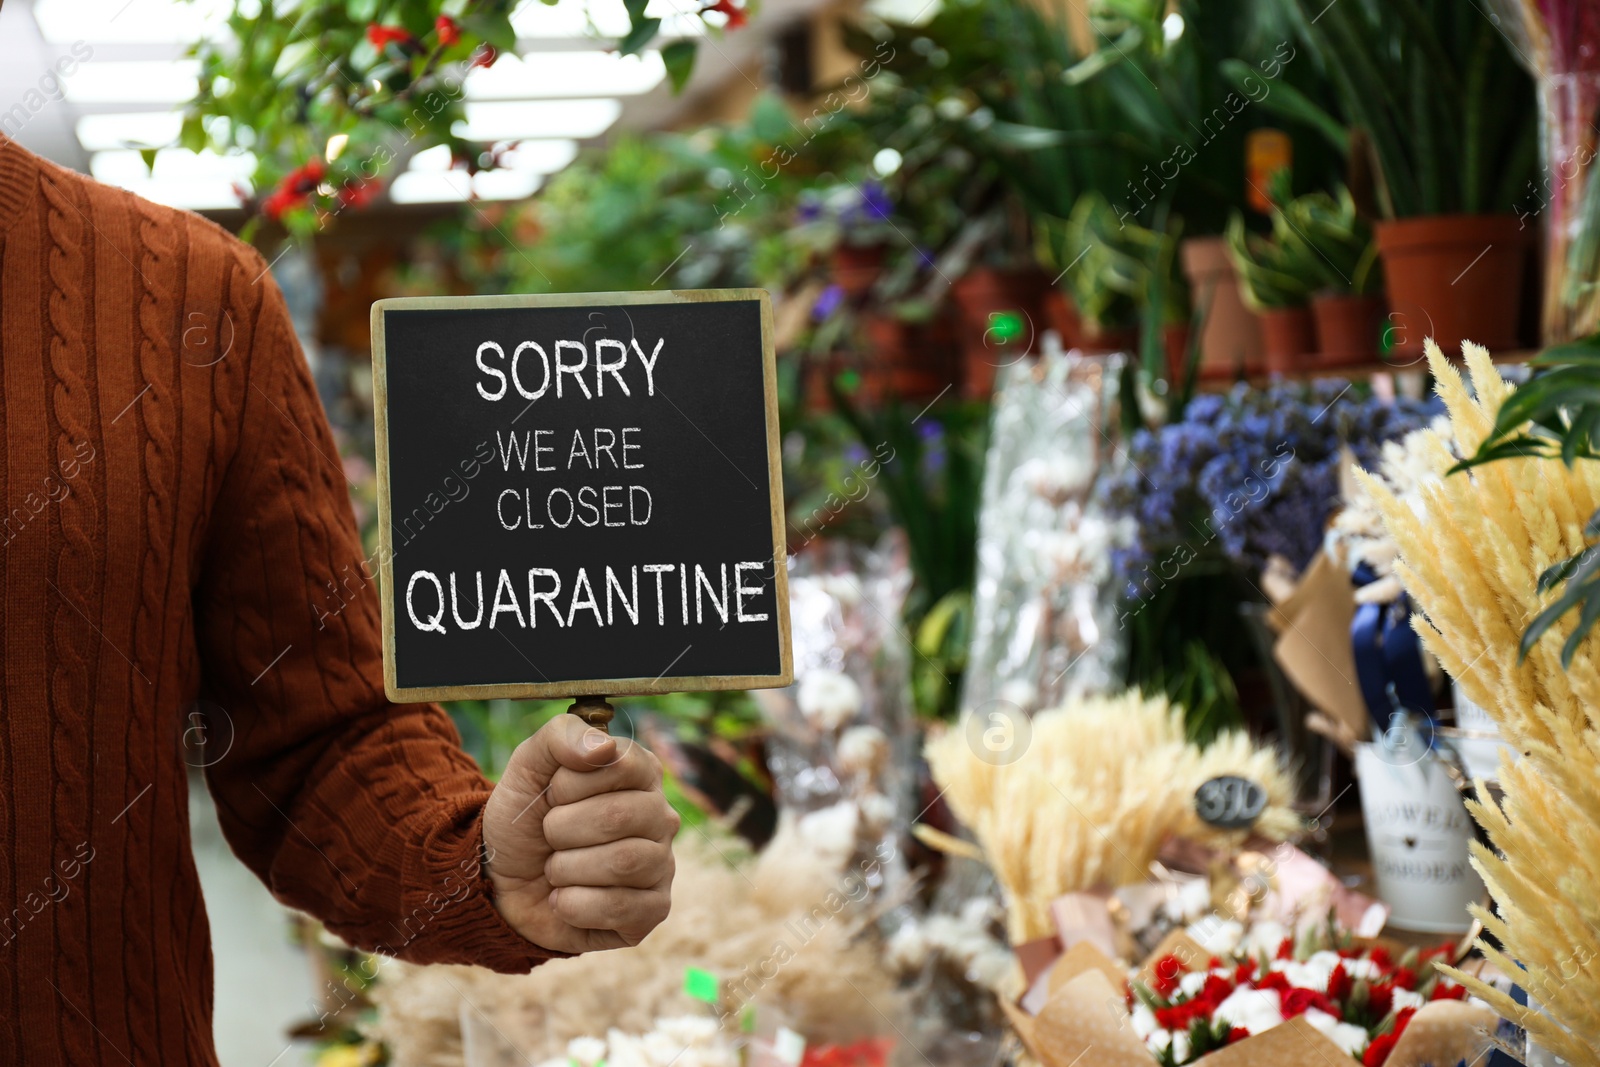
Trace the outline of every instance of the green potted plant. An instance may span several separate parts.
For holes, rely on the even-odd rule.
[[[1371,190],[1357,188],[1365,207],[1380,220],[1373,227],[1385,269],[1395,348],[1404,353],[1420,352],[1425,337],[1433,336],[1446,351],[1456,351],[1464,339],[1501,349],[1516,346],[1528,233],[1510,209],[1532,175],[1537,142],[1532,81],[1509,52],[1503,32],[1476,7],[1449,0],[1388,0],[1382,3],[1326,3],[1322,0],[1281,0],[1296,18],[1299,36],[1334,86],[1336,115],[1305,99],[1286,94],[1267,95],[1262,104],[1313,125],[1347,156],[1351,175],[1370,175]]]
[[[1066,220],[1039,219],[1040,244],[1051,250],[1050,261],[1062,264],[1062,281],[1081,319],[1083,347],[1090,352],[1133,351],[1137,346],[1140,299],[1146,289],[1145,262],[1138,249],[1130,246],[1127,231],[1118,227],[1115,211],[1101,193],[1093,192],[1082,195]]]
[[[1223,233],[1228,216],[1247,189],[1246,146],[1250,133],[1261,125],[1261,112],[1250,105],[1273,95],[1297,93],[1285,83],[1292,76],[1311,75],[1310,64],[1294,63],[1283,10],[1274,4],[1210,4],[1189,0],[1100,0],[1087,8],[1099,47],[1066,74],[1070,84],[1099,84],[1116,104],[1110,127],[1133,165],[1127,180],[1104,190],[1123,220],[1134,220],[1154,230],[1173,232],[1172,220],[1181,219],[1184,236],[1178,255],[1200,325],[1199,344],[1203,374],[1213,378],[1265,368],[1258,322],[1243,301]],[[1224,62],[1236,56],[1245,86],[1230,85]]]
[[[1037,224],[1042,260],[1062,264],[1062,279],[1082,322],[1082,349],[1091,352],[1128,351],[1146,356],[1151,377],[1172,376],[1188,344],[1189,293],[1177,268],[1178,233],[1161,233],[1121,219],[1108,200],[1096,191],[1081,196],[1067,220],[1040,218]]]
[[[892,219],[893,206],[882,182],[869,178],[802,192],[797,210],[798,222],[792,234],[798,244],[829,259],[831,279],[852,299],[867,295],[882,274],[888,244],[896,232]]]
[[[1258,317],[1268,373],[1290,373],[1300,368],[1315,349],[1315,336],[1309,301],[1318,276],[1314,266],[1306,262],[1302,254],[1310,250],[1303,245],[1286,245],[1273,238],[1248,232],[1242,214],[1234,213],[1225,235],[1229,256],[1235,269],[1243,301]]]
[[[1336,195],[1318,192],[1298,197],[1273,210],[1271,238],[1247,233],[1242,215],[1235,213],[1226,236],[1245,299],[1260,319],[1271,371],[1289,372],[1310,361],[1319,366],[1344,366],[1375,361],[1383,316],[1382,273],[1370,227],[1359,216],[1350,190],[1341,186]]]
[[[1321,279],[1311,296],[1311,309],[1316,328],[1318,365],[1331,367],[1373,363],[1379,354],[1381,333],[1385,329],[1384,274],[1371,228],[1359,215],[1351,192],[1341,185],[1335,197],[1324,193],[1307,194],[1292,201],[1281,210],[1285,239],[1310,251],[1312,265],[1320,271]]]

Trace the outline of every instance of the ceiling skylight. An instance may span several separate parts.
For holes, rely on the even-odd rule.
[[[198,94],[198,60],[156,61],[116,61],[92,60],[82,64],[71,77],[62,79],[62,88],[68,100],[78,104],[151,104],[174,105],[188,102]]]
[[[523,57],[506,55],[489,68],[473,70],[464,81],[468,100],[497,100],[548,97],[578,97],[641,94],[654,88],[665,78],[665,67],[659,52],[627,56],[602,51],[536,52]]]
[[[501,163],[503,168],[537,174],[553,173],[565,167],[575,158],[578,148],[577,142],[569,139],[523,140],[511,150],[502,154]],[[409,170],[420,172],[437,172],[451,169],[453,162],[452,153],[447,145],[439,145],[417,153],[410,161]]]
[[[630,23],[623,0],[589,0],[588,4],[564,0],[554,5],[535,0],[526,0],[511,17],[519,38],[562,38],[579,37],[594,33],[603,38],[620,38],[628,32]],[[662,19],[661,36],[667,38],[703,35],[706,27],[697,14],[698,6],[688,0],[649,0],[645,10],[645,16]]]
[[[457,203],[466,201],[473,194],[484,200],[524,199],[536,192],[543,180],[543,175],[528,172],[496,171],[470,176],[463,170],[409,171],[398,175],[389,188],[390,199],[397,204],[440,203]]]
[[[257,162],[253,155],[245,154],[223,156],[209,151],[197,154],[181,148],[168,148],[156,152],[153,170],[148,169],[140,153],[134,150],[113,150],[96,152],[91,159],[91,173],[99,181],[124,187],[151,180],[218,180],[230,183],[248,184]]]
[[[132,147],[163,147],[173,144],[179,136],[183,117],[176,111],[163,112],[115,113],[88,114],[77,121],[76,133],[84,149],[91,152]]]
[[[164,149],[157,153],[153,172],[148,170],[139,152],[130,150],[113,150],[94,153],[90,165],[91,173],[99,181],[120,187],[154,202],[192,210],[236,208],[240,206],[239,189],[248,190],[256,161],[251,155],[221,156],[208,152],[197,154],[181,149]]]
[[[589,138],[599,136],[614,123],[621,113],[621,103],[613,99],[579,99],[558,101],[469,102],[465,106],[465,121],[456,123],[452,131],[457,136],[468,140],[492,142],[533,138]]]
[[[33,14],[46,41],[65,43],[83,41],[94,43],[159,43],[186,44],[215,35],[223,29],[232,4],[229,0],[193,0],[187,3],[168,0],[35,0]]]

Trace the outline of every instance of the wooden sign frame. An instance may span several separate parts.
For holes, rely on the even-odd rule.
[[[662,694],[670,692],[778,688],[793,684],[793,667],[779,425],[777,404],[773,314],[770,295],[762,289],[722,289],[562,294],[387,298],[372,303],[371,333],[380,549],[380,582],[384,686],[387,697],[394,703],[430,702],[447,700],[517,698],[552,699],[593,695],[614,696]],[[754,301],[759,303],[773,561],[773,584],[780,651],[780,673],[772,675],[665,676],[478,685],[402,687],[397,683],[395,661],[395,616],[389,463],[388,408],[385,314],[390,311],[508,308],[572,308],[659,304],[712,303]]]

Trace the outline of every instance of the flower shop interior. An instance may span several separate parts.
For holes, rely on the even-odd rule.
[[[276,903],[222,841],[194,750],[190,818],[216,950],[216,1042],[224,1067],[883,1067],[1600,1064],[1600,617],[1600,171],[1600,5],[1567,0],[8,0],[0,14],[0,125],[35,154],[161,203],[199,212],[258,247],[283,293],[335,435],[366,548],[380,538],[371,305],[384,297],[759,288],[771,294],[794,685],[618,698],[614,727],[659,757],[681,828],[671,917],[636,948],[552,961],[521,977],[372,957]],[[488,776],[565,701],[499,698],[448,703],[463,744]],[[359,582],[310,591],[315,611],[338,613]]]

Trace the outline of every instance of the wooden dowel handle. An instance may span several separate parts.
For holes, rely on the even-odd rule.
[[[578,716],[589,726],[608,732],[608,727],[614,716],[615,709],[604,696],[580,696],[575,699],[567,712]]]

